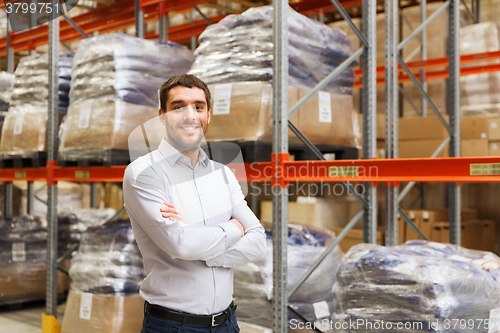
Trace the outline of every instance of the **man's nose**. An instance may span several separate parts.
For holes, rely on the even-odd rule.
[[[197,113],[196,106],[194,105],[187,105],[184,115],[186,119],[197,119]]]

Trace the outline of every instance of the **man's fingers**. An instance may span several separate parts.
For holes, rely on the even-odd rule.
[[[160,211],[165,212],[174,212],[178,213],[178,210],[174,209],[176,208],[166,207],[162,207],[161,206]]]

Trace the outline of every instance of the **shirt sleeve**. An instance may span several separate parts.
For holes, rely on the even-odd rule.
[[[168,199],[167,190],[163,188],[165,183],[152,167],[148,166],[144,168],[139,165],[130,164],[125,171],[123,186],[124,192],[124,204],[127,211],[145,231],[154,243],[174,259],[193,260],[206,260],[223,254],[227,248],[235,244],[241,237],[240,231],[233,223],[228,222],[215,226],[209,226],[198,224],[191,224],[187,225],[179,221],[175,221],[162,217],[160,209]]]
[[[223,167],[226,174],[233,199],[232,218],[237,219],[243,226],[245,230],[245,234],[237,243],[230,247],[222,254],[216,257],[206,260],[207,266],[236,267],[251,262],[263,261],[266,256],[267,249],[265,231],[260,222],[248,206],[245,200],[239,184],[236,178],[229,168]]]

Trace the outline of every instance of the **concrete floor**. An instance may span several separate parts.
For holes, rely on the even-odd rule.
[[[45,306],[44,301],[37,301],[24,304],[6,305],[0,306],[0,332],[17,333],[41,333],[41,317],[42,313],[45,313]],[[61,324],[64,313],[65,304],[60,304],[57,309],[57,319]]]

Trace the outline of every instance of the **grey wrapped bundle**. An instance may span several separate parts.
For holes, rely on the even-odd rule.
[[[272,308],[271,304],[272,296],[272,238],[270,232],[266,232],[268,253],[266,259],[260,263],[252,263],[241,266],[234,270],[234,295],[235,301],[238,305],[238,319],[250,323],[270,328],[272,327]],[[323,318],[317,318],[314,308],[314,303],[322,303],[327,306],[331,314],[335,307],[333,299],[332,287],[335,282],[335,275],[343,255],[338,245],[327,257],[323,262],[291,299],[290,306],[308,320],[313,322]],[[334,241],[335,237],[327,231],[320,231],[303,226],[289,225],[288,250],[288,276],[287,285],[290,290],[328,246]],[[289,319],[298,319],[293,313],[289,312]]]
[[[361,244],[354,247],[346,254],[339,269],[334,289],[338,303],[337,319],[341,321],[352,321],[363,320],[372,322],[381,321],[394,324],[391,330],[387,325],[384,329],[361,326],[354,330],[347,330],[347,332],[393,332],[398,322],[409,323],[412,328],[407,332],[488,332],[483,320],[489,318],[490,310],[500,306],[500,258],[491,253],[469,250],[457,246],[421,241],[410,241],[401,246],[389,247],[367,244]],[[447,320],[461,320],[465,324],[447,327]]]
[[[116,213],[116,210],[112,208],[103,209],[85,208],[79,209],[68,209],[63,211],[58,214],[58,249],[61,256],[74,246],[80,243],[81,235],[90,227],[101,226]]]
[[[4,111],[4,112],[8,111],[9,106],[11,101],[11,96],[13,87],[14,79],[14,75],[10,73],[6,72],[0,72],[0,111]]]
[[[47,229],[39,217],[33,216],[20,216],[12,218],[7,218],[0,220],[0,267],[40,265],[44,265],[46,260],[46,249]]]
[[[142,258],[134,237],[129,221],[119,221],[103,228],[93,229],[88,229],[82,236],[78,251],[73,256],[69,273],[72,280],[71,288],[76,291],[121,296],[138,294],[141,283],[145,276]]]
[[[70,100],[72,105],[91,99],[100,99],[104,102],[119,99],[129,103],[155,107],[158,105],[158,90],[161,85],[172,76],[186,73],[189,69],[194,60],[192,53],[186,47],[173,43],[158,44],[153,41],[136,38],[123,34],[107,34],[83,40],[80,44],[75,56],[71,86]]]
[[[249,81],[272,81],[273,44],[272,39],[272,6],[267,6],[249,9],[240,15],[232,15],[228,16],[216,24],[209,26],[201,35],[199,39],[200,45],[195,52],[196,61],[191,69],[190,73],[197,76],[209,84]],[[289,8],[289,81],[290,85],[305,89],[313,87],[347,58],[354,53],[354,46],[345,33],[338,29],[334,30],[319,22],[306,17]],[[324,89],[331,93],[352,94],[352,87],[354,83],[354,73],[352,68],[347,68]]]

